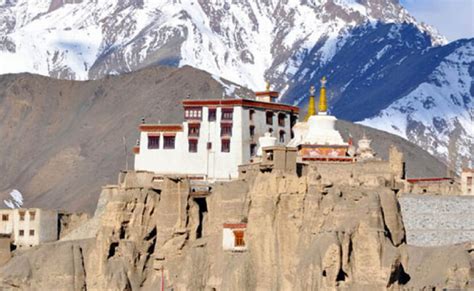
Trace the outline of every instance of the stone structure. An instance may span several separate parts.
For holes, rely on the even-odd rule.
[[[407,236],[407,243],[412,245],[423,246],[438,246],[474,242],[474,196],[463,196],[459,195],[453,196],[429,195],[415,195],[404,195],[399,198],[402,213]]]
[[[34,208],[28,209],[0,209],[0,234],[12,235],[13,244],[19,247],[26,247],[39,245],[41,243],[54,241],[58,239],[58,213],[53,210],[49,210]]]
[[[0,234],[0,266],[2,266],[11,259],[11,246],[12,242],[11,239],[11,235],[5,234]]]
[[[474,181],[473,183],[474,177],[474,169],[463,169],[461,175],[461,191],[462,195],[474,195]]]
[[[240,99],[184,100],[185,120],[182,124],[140,124],[140,145],[134,149],[135,155],[135,169],[148,171],[163,174],[193,175],[202,179],[223,179],[236,178],[238,174],[237,169],[238,165],[247,163],[256,155],[258,138],[270,131],[277,139],[277,144],[284,145],[290,141],[292,123],[297,119],[298,107],[276,103],[277,92],[270,91],[268,87],[267,91],[256,93],[256,100]]]
[[[358,141],[358,147],[356,153],[358,157],[358,160],[366,160],[375,158],[375,152],[371,147],[371,140],[367,138],[365,134],[364,134],[363,138]]]

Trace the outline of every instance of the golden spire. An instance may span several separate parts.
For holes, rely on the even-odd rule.
[[[318,108],[319,114],[326,114],[327,110],[326,90],[326,85],[327,81],[325,76],[321,80],[321,86],[320,93],[319,104]]]
[[[305,116],[305,121],[307,121],[308,120],[310,116],[312,116],[316,114],[315,99],[314,95],[315,91],[315,87],[313,86],[311,86],[310,91],[310,95],[308,107],[308,111],[306,117]]]
[[[269,92],[270,92],[270,88],[271,86],[269,81],[266,81],[266,91]]]

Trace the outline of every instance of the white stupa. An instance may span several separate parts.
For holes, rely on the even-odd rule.
[[[349,145],[343,139],[340,133],[335,128],[336,117],[327,114],[326,85],[327,82],[325,76],[321,81],[321,87],[319,103],[319,110],[317,114],[316,113],[314,98],[315,89],[311,86],[311,94],[309,102],[308,113],[306,117],[306,122],[299,122],[293,126],[294,137],[287,146],[314,145],[341,146],[346,147]]]

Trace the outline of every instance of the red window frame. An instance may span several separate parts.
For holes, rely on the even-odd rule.
[[[201,120],[202,118],[202,107],[187,107],[189,108],[185,108],[185,119],[190,120],[188,119],[195,120]]]
[[[221,120],[232,120],[233,118],[233,108],[222,108],[222,113]]]
[[[234,235],[234,246],[237,247],[245,247],[244,232],[243,230],[235,230],[233,231]]]
[[[226,153],[230,152],[230,140],[228,139],[222,139],[221,142],[221,152],[225,152]]]
[[[232,136],[232,123],[221,123],[221,137],[228,136],[228,137]]]
[[[200,131],[200,124],[198,123],[190,123],[192,124],[188,124],[188,136],[191,137],[199,137]]]

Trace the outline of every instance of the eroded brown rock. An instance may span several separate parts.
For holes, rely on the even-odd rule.
[[[317,167],[309,167],[308,174],[300,177],[286,173],[259,173],[249,181],[243,180],[212,184],[212,194],[206,197],[195,197],[190,194],[190,181],[182,177],[172,177],[159,181],[153,181],[153,175],[129,173],[115,191],[103,191],[107,201],[100,217],[97,236],[92,239],[52,243],[16,255],[0,272],[0,287],[20,289],[105,290],[158,290],[163,278],[166,287],[182,290],[369,290],[439,288],[467,288],[472,274],[472,249],[464,245],[441,248],[414,248],[405,244],[405,233],[397,199],[391,182],[380,178],[371,183],[349,181],[342,183],[320,175]],[[222,247],[222,226],[226,223],[247,222],[245,238],[247,250],[243,252],[224,251]]]

